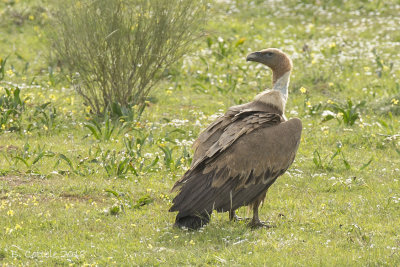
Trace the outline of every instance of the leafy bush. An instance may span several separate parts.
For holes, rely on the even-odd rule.
[[[199,31],[205,16],[207,0],[196,1],[188,0],[137,0],[133,1],[121,0],[68,1],[67,6],[63,6],[55,17],[57,23],[51,36],[56,55],[64,66],[68,68],[73,85],[77,91],[84,99],[86,105],[90,106],[94,113],[101,114],[116,103],[125,108],[136,106],[138,110],[143,110],[146,98],[157,81],[161,80],[163,71],[171,64],[175,62],[189,51],[191,42],[199,36]]]

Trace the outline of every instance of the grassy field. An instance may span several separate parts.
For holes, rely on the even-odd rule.
[[[155,89],[140,122],[123,120],[111,122],[106,117],[97,125],[60,71],[48,56],[49,47],[44,36],[56,1],[34,0],[2,0],[0,5],[0,121],[0,263],[6,266],[47,265],[127,265],[297,265],[302,266],[359,265],[400,266],[400,37],[400,1],[394,1],[302,1],[218,1],[211,5],[207,37],[198,41],[197,50],[169,69],[164,79]],[[265,67],[244,61],[247,53],[268,47],[278,47],[290,55],[294,63],[286,112],[287,117],[301,117],[304,126],[301,144],[294,164],[270,189],[260,214],[261,218],[276,224],[276,228],[251,230],[242,222],[229,222],[227,214],[213,214],[211,223],[201,230],[192,232],[172,228],[175,215],[168,212],[173,196],[169,190],[189,166],[191,159],[191,145],[199,132],[230,106],[252,100],[257,93],[271,86],[271,73]],[[239,216],[249,216],[247,208],[239,210]]]

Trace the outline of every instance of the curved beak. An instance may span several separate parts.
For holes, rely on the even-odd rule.
[[[250,54],[246,57],[246,61],[252,61],[259,62],[260,59],[262,55],[261,52],[254,52]]]

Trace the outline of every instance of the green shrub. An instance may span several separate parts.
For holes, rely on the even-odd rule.
[[[56,25],[50,35],[56,55],[60,61],[68,70],[74,87],[94,113],[101,114],[116,103],[120,106],[130,108],[136,105],[139,111],[144,107],[146,98],[156,82],[162,78],[163,71],[170,65],[182,57],[191,47],[191,43],[199,36],[200,28],[205,17],[207,0],[196,1],[188,0],[136,0],[132,1],[122,0],[88,0],[84,1],[68,1],[67,6],[62,6],[55,16]]]

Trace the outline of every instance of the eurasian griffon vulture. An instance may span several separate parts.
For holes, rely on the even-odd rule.
[[[284,116],[284,110],[288,95],[288,88],[292,64],[288,56],[279,49],[271,48],[252,53],[247,56],[247,61],[255,61],[266,65],[273,70],[273,88],[258,94],[252,102],[232,107],[203,131],[193,145],[195,151],[191,167],[174,186],[172,190],[179,190],[178,194],[174,199],[170,212],[177,211],[175,226],[197,229],[208,223],[213,210],[220,212],[228,211],[231,220],[236,218],[235,210],[242,206],[251,206],[253,210],[253,217],[250,223],[251,227],[266,226],[259,220],[258,213],[259,206],[263,201],[269,187],[287,170],[294,160],[300,141],[302,129],[302,122],[297,118],[286,120]]]

